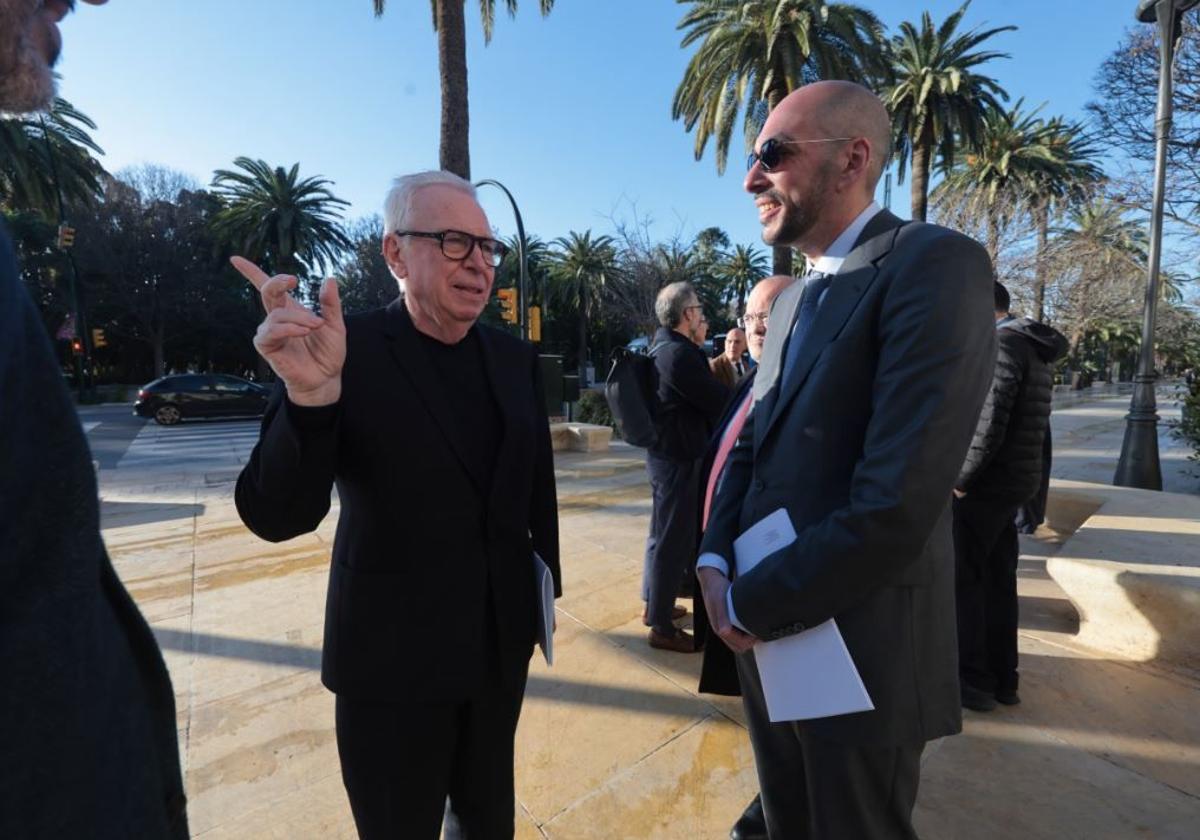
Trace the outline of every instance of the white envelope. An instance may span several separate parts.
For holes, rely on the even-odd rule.
[[[553,665],[554,598],[554,586],[552,574],[548,566],[538,554],[534,551],[535,586],[538,597],[537,642],[548,665]]]
[[[873,705],[834,619],[829,620],[816,627],[775,641],[756,643],[754,652],[770,720],[776,722],[812,719],[872,710]],[[746,574],[764,559],[794,542],[797,536],[786,509],[780,508],[755,524],[734,541],[735,565],[739,576]]]

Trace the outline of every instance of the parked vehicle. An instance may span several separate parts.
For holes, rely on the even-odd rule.
[[[628,351],[634,353],[644,355],[648,353],[651,345],[651,339],[645,336],[641,336],[633,339],[625,346]],[[709,338],[704,343],[703,349],[706,355],[710,357],[714,356],[716,352],[713,339]]]
[[[267,387],[233,376],[221,374],[182,374],[167,376],[153,381],[139,389],[133,412],[140,417],[152,418],[161,425],[173,425],[186,418],[251,416],[261,416],[265,410],[270,391]]]

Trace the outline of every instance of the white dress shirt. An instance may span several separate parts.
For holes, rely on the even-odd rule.
[[[872,201],[835,239],[820,257],[814,261],[806,259],[807,271],[836,276],[867,225],[882,209],[878,203]],[[729,565],[726,559],[715,553],[709,552],[700,556],[697,561],[697,568],[708,567],[718,569],[725,576],[729,577]],[[745,632],[749,632],[737,619],[732,600],[732,587],[727,592],[727,610],[732,624]]]

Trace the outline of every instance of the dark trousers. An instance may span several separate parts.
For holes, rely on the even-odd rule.
[[[647,466],[652,492],[652,513],[645,560],[643,593],[646,598],[649,621],[654,630],[667,635],[675,633],[671,614],[687,569],[696,561],[700,461],[672,461],[648,451]]]
[[[528,667],[527,660],[519,674],[503,676],[495,666],[477,695],[464,702],[383,702],[355,700],[339,696],[336,701],[336,732],[341,769],[359,836],[365,840],[438,840],[445,817],[445,840],[512,838],[514,833],[514,737],[522,703]]]
[[[956,593],[960,680],[966,685],[985,692],[1014,691],[1018,688],[1017,653],[1018,607],[1016,571],[1020,552],[1015,522],[1016,506],[967,496],[954,501],[954,536],[956,560]]]
[[[906,840],[917,837],[910,822],[920,779],[920,757],[925,744],[877,747],[845,744],[814,736],[811,725],[805,722],[772,723],[769,719],[753,652],[735,656],[769,835],[772,840]]]

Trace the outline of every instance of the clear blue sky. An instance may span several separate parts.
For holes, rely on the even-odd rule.
[[[392,176],[437,165],[439,102],[436,47],[428,0],[391,0],[386,16],[375,20],[369,0],[113,0],[98,9],[84,5],[64,23],[63,95],[98,122],[97,138],[111,172],[142,161],[166,165],[207,183],[213,171],[243,154],[331,178],[337,195],[352,201],[351,217],[377,212]],[[729,172],[718,178],[710,151],[699,163],[693,159],[693,137],[669,117],[671,100],[688,58],[675,27],[684,9],[671,0],[559,0],[548,19],[539,17],[536,0],[525,0],[515,21],[500,11],[492,44],[484,48],[475,0],[467,2],[472,176],[500,179],[515,193],[530,231],[549,239],[576,228],[610,232],[609,216],[630,219],[633,209],[654,219],[656,236],[691,235],[707,225],[720,225],[737,242],[760,242],[753,206],[741,189],[741,146],[732,150]],[[1081,118],[1097,67],[1133,25],[1134,0],[974,0],[964,23],[969,27],[1015,24],[1019,31],[998,35],[992,47],[1012,54],[988,68],[1013,96],[1047,104],[1044,114]],[[939,23],[960,0],[859,0],[891,27],[927,8]],[[512,216],[492,189],[484,204],[500,233],[513,232]],[[893,192],[893,209],[908,212],[908,183]]]

